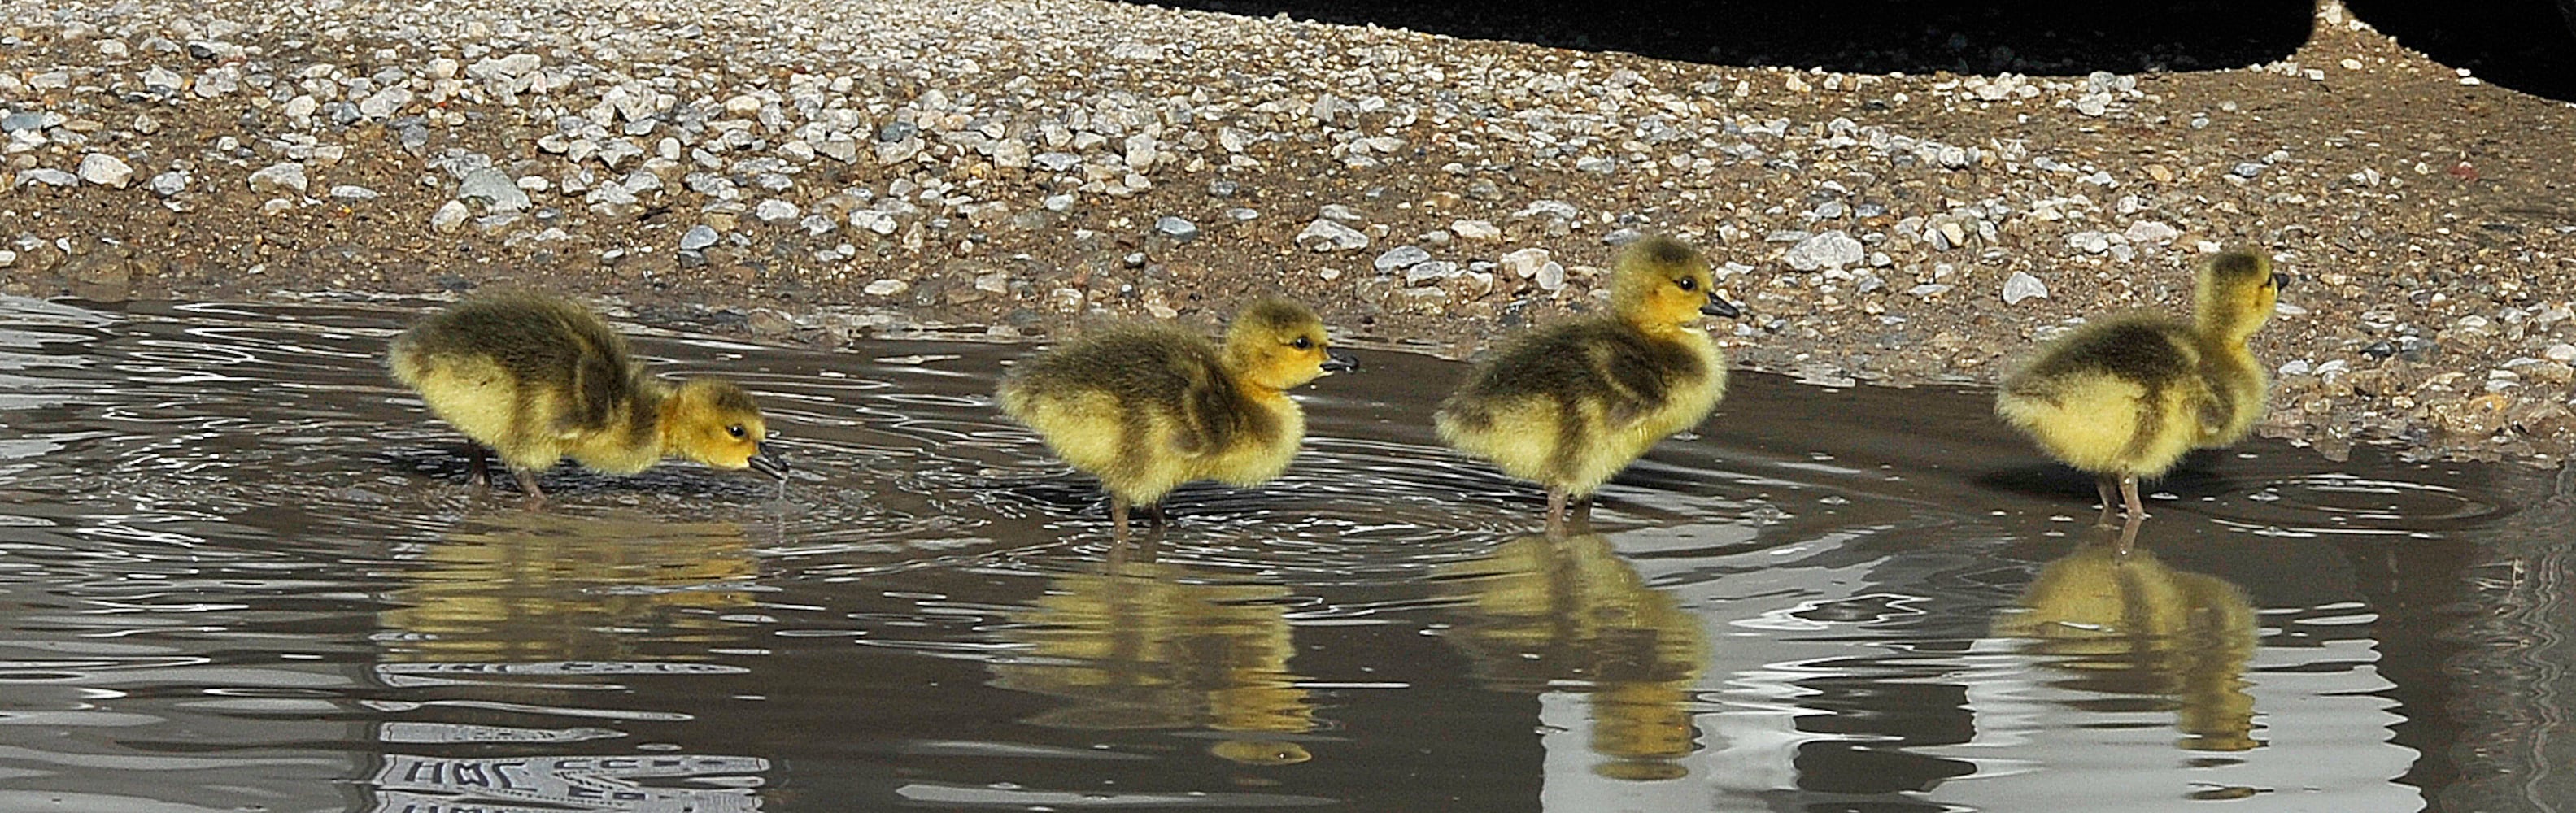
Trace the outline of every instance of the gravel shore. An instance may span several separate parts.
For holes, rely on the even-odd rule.
[[[1721,284],[1750,311],[1725,340],[1740,364],[1828,385],[1989,384],[2009,358],[2085,317],[2126,308],[2187,309],[2191,264],[2222,246],[2259,246],[2297,279],[2255,350],[2279,370],[2266,432],[2339,455],[2354,442],[2402,444],[2422,455],[2559,463],[2575,446],[2576,106],[2495,88],[2406,49],[2328,3],[2294,59],[2232,70],[2088,76],[1854,74],[1705,65],[1413,33],[1070,0],[984,4],[841,2],[116,3],[10,0],[0,38],[0,293],[104,299],[454,292],[500,283],[622,299],[639,318],[711,325],[766,341],[820,344],[921,329],[1035,339],[1108,315],[1212,323],[1250,292],[1276,290],[1307,299],[1346,337],[1463,357],[1526,325],[1596,306],[1612,247],[1647,231],[1698,241],[1723,263]]]

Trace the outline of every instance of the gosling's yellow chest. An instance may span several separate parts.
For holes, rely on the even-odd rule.
[[[665,455],[651,420],[640,420],[630,413],[606,427],[567,438],[571,445],[567,455],[588,468],[608,474],[625,475],[640,472],[658,463]]]
[[[1206,457],[1198,476],[1244,486],[1258,485],[1277,477],[1289,464],[1301,442],[1305,426],[1301,408],[1283,393],[1272,392],[1249,395],[1246,400],[1249,405],[1268,414],[1272,431],[1265,435],[1244,437],[1243,441]]]
[[[2268,378],[2260,365],[2242,344],[2205,353],[2200,359],[2203,378],[2209,388],[2211,401],[2201,420],[2201,435],[2196,445],[2207,447],[2230,445],[2243,438],[2264,411],[2268,394]]]
[[[1699,365],[1699,375],[1674,380],[1670,398],[1661,408],[1649,414],[1638,426],[1643,440],[1640,449],[1662,438],[1696,425],[1707,417],[1722,396],[1726,379],[1726,368],[1723,356],[1705,330],[1684,326],[1671,341],[1686,350]]]

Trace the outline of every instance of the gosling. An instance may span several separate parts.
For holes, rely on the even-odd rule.
[[[1208,478],[1247,488],[1273,480],[1286,468],[1305,432],[1302,410],[1285,392],[1326,374],[1357,369],[1354,359],[1331,349],[1324,325],[1307,307],[1284,299],[1264,298],[1245,306],[1229,324],[1221,347],[1201,335],[1169,327],[1130,325],[1100,331],[1024,361],[1005,377],[996,395],[1005,414],[1037,431],[1052,451],[1075,468],[1098,477],[1110,496],[1113,531],[1120,539],[1128,536],[1130,506],[1142,506],[1159,525],[1161,499],[1180,484]]]
[[[1661,439],[1703,421],[1723,395],[1727,377],[1725,358],[1699,322],[1705,316],[1740,317],[1740,309],[1716,293],[1708,258],[1684,243],[1661,236],[1642,239],[1621,252],[1613,267],[1610,313],[1567,321],[1514,340],[1477,368],[1434,412],[1435,429],[1442,440],[1461,452],[1493,462],[1507,474],[1542,485],[1547,492],[1546,527],[1562,531],[1571,500],[1578,519],[1587,519],[1591,493]]]
[[[2124,314],[2096,321],[2053,341],[2005,379],[1996,399],[1996,413],[2059,461],[2094,475],[2103,505],[2102,524],[2110,522],[2115,487],[2129,517],[2145,517],[2138,481],[2163,476],[2191,449],[2224,447],[2240,441],[2263,413],[2269,381],[2246,342],[2271,316],[2287,277],[2274,272],[2267,257],[2240,249],[2215,255],[2199,272],[2192,323],[2153,313]]]
[[[544,499],[535,475],[568,457],[593,470],[621,476],[638,472],[669,456],[724,469],[751,468],[783,481],[786,464],[764,447],[765,423],[750,393],[731,381],[709,377],[670,383],[649,374],[633,358],[623,337],[585,307],[562,299],[531,293],[507,293],[469,299],[421,321],[392,340],[386,364],[395,378],[419,394],[431,412],[467,436],[475,472],[484,475],[483,448],[494,450],[532,501]]]

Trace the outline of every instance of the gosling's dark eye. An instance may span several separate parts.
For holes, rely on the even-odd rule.
[[[746,437],[746,429],[743,425],[737,424],[727,426],[727,432],[734,438],[740,439]]]
[[[1290,344],[1295,348],[1301,350],[1311,349],[1313,346],[1313,342],[1309,337],[1303,336],[1299,336]]]
[[[1683,290],[1688,291],[1696,290],[1696,282],[1694,278],[1683,278],[1677,281],[1677,285]]]

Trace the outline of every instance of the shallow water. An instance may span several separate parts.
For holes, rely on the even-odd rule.
[[[418,306],[136,305],[118,312],[0,299],[0,809],[72,811],[379,811],[1330,808],[1354,810],[2169,810],[2190,799],[2246,810],[2572,809],[2569,492],[2553,475],[2506,467],[2404,463],[2365,449],[2341,464],[2271,441],[2203,458],[2160,486],[2135,555],[2115,557],[2091,526],[2090,482],[2046,464],[1985,416],[1984,394],[1943,389],[1839,391],[1746,373],[1701,435],[1668,441],[1604,492],[1592,535],[1533,536],[1539,494],[1435,449],[1423,416],[1461,367],[1418,355],[1362,351],[1363,370],[1309,387],[1310,446],[1284,479],[1261,489],[1186,488],[1171,501],[1178,526],[1148,543],[1111,545],[1096,490],[995,413],[986,396],[1012,347],[937,341],[876,342],[825,354],[663,334],[638,343],[664,370],[734,374],[759,393],[797,473],[784,494],[757,477],[674,465],[623,480],[557,470],[542,511],[467,483],[455,438],[380,373],[382,343]]]

